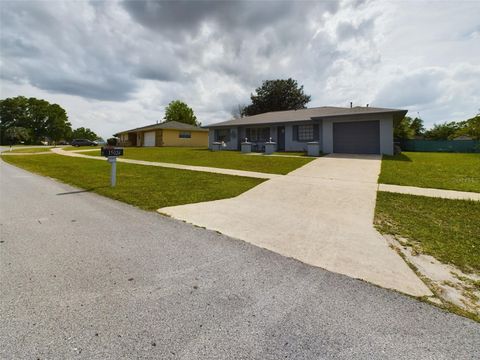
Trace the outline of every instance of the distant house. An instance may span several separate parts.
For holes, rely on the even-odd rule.
[[[394,151],[393,134],[394,125],[406,116],[407,110],[368,107],[321,107],[286,111],[270,112],[209,125],[209,145],[212,149],[212,142],[221,142],[225,144],[226,149],[239,150],[242,142],[246,139],[253,144],[255,149],[262,152],[265,142],[270,140],[276,143],[278,151],[306,151],[308,142],[318,142],[323,153],[385,154],[392,155]]]
[[[167,146],[183,146],[208,147],[208,130],[195,126],[174,121],[170,121],[146,126],[118,132],[115,136],[119,138],[122,146],[152,147]]]
[[[466,141],[473,140],[473,138],[467,135],[462,135],[458,136],[452,139],[455,140]]]

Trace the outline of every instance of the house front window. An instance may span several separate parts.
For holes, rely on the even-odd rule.
[[[230,129],[216,129],[215,132],[215,141],[220,142],[224,141],[225,142],[231,141],[230,140]]]
[[[270,136],[270,129],[269,127],[265,127],[263,128],[247,128],[246,131],[246,136],[249,141],[257,142],[265,142],[269,140]]]
[[[314,126],[312,125],[299,125],[298,128],[298,141],[306,142],[309,141],[313,141],[314,139]]]
[[[187,139],[191,138],[191,132],[187,132],[183,131],[181,132],[179,132],[179,138]]]

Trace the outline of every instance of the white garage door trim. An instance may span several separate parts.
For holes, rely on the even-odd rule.
[[[154,147],[155,145],[155,131],[151,131],[153,132],[145,132],[144,135],[144,147]]]

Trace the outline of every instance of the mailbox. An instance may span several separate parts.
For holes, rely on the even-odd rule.
[[[108,158],[108,161],[111,165],[111,185],[113,188],[116,184],[116,158],[119,156],[123,156],[123,148],[116,148],[112,146],[108,146],[106,147],[102,147],[101,150],[101,155]]]
[[[116,148],[102,147],[101,150],[101,155],[105,157],[114,157],[123,156],[123,148]]]

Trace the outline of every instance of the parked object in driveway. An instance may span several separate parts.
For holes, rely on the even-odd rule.
[[[102,146],[107,145],[107,142],[102,138],[97,138],[95,141],[96,144]]]
[[[95,146],[99,145],[95,142],[87,139],[74,139],[73,141],[72,139],[71,145],[76,147],[83,146]]]

